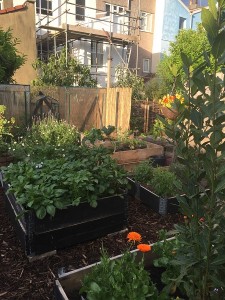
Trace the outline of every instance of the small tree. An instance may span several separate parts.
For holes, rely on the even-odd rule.
[[[20,55],[16,47],[19,43],[19,41],[17,38],[13,38],[12,34],[12,30],[10,28],[6,31],[2,31],[4,30],[0,29],[0,84],[8,84],[13,82],[14,81],[12,78],[16,70],[20,68],[25,62],[25,55],[22,54]]]
[[[163,87],[167,86],[167,93],[171,91],[171,90],[174,85],[174,73],[181,78],[181,80],[183,83],[188,79],[183,68],[183,63],[182,59],[181,54],[182,53],[191,58],[193,62],[193,68],[195,68],[201,64],[205,60],[202,54],[205,50],[206,52],[210,49],[210,45],[205,31],[200,24],[196,30],[188,29],[180,30],[176,37],[175,41],[170,43],[169,54],[164,54],[164,58],[160,62],[157,67],[157,77],[161,79],[162,85]],[[176,66],[176,71],[171,68],[171,66]]]
[[[47,63],[42,61],[38,59],[33,65],[34,69],[40,71],[37,79],[33,81],[33,84],[38,86],[42,85],[53,86],[74,86],[72,85],[91,87],[96,87],[97,83],[96,80],[91,77],[90,70],[87,66],[82,65],[73,57],[67,53],[65,47],[61,52],[59,57],[55,57],[54,55],[50,56],[50,57]]]
[[[116,82],[115,86],[120,87],[128,87],[132,88],[132,100],[141,100],[145,99],[145,94],[144,89],[145,91],[144,83],[143,79],[130,71],[130,70],[124,68],[120,65],[118,65],[116,69],[117,82]]]

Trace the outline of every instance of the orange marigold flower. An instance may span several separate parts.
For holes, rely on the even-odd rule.
[[[141,244],[137,245],[137,248],[142,252],[147,252],[151,250],[151,245],[147,244]]]
[[[129,232],[127,236],[129,242],[130,241],[135,241],[140,242],[142,237],[141,236],[139,233],[135,232]]]

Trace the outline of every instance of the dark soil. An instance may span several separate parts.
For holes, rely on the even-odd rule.
[[[71,248],[58,251],[55,255],[31,262],[29,262],[22,249],[7,215],[4,208],[3,195],[3,191],[0,190],[0,275],[0,300],[17,299],[31,300],[36,299],[53,299],[53,285],[59,269],[65,267],[66,271],[85,266],[91,263],[99,261],[100,257],[100,249],[103,245],[108,252],[110,256],[121,254],[126,247],[126,239],[127,231],[109,235],[99,239],[85,243],[79,244]],[[173,228],[173,224],[177,223],[183,219],[181,215],[177,214],[162,216],[152,211],[138,200],[131,197],[129,199],[128,224],[128,231],[136,231],[141,234],[144,242],[152,243],[158,240],[158,230],[165,229],[169,230]]]

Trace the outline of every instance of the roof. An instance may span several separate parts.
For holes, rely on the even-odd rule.
[[[0,14],[4,14],[11,13],[16,11],[23,10],[25,7],[26,9],[26,4],[24,3],[25,4],[14,6],[15,7],[11,7],[4,9],[0,10]]]

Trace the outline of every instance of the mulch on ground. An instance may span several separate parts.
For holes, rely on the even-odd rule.
[[[85,266],[92,263],[99,261],[100,257],[100,250],[102,246],[107,250],[110,256],[121,254],[126,249],[127,243],[126,237],[127,231],[109,235],[92,241],[76,245],[68,249],[58,250],[55,255],[38,260],[29,262],[23,251],[17,238],[15,232],[5,211],[4,206],[3,190],[0,190],[0,275],[0,300],[19,299],[29,300],[38,299],[53,299],[53,289],[54,281],[60,268],[64,267],[66,271]],[[129,196],[128,215],[128,231],[136,231],[141,234],[144,242],[152,243],[158,240],[158,231],[162,229],[171,230],[174,224],[179,222],[183,219],[181,215],[177,214],[162,216],[152,211],[138,200]]]

